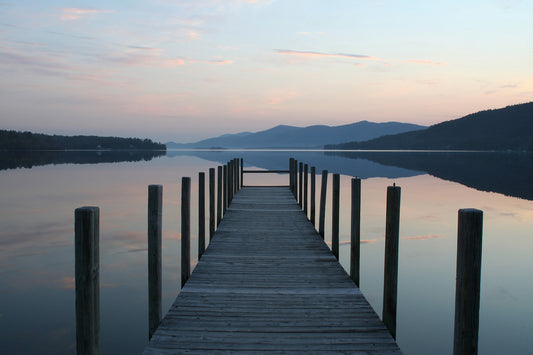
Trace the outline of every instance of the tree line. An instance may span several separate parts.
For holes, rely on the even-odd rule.
[[[38,133],[14,131],[15,130],[0,130],[0,150],[101,150],[166,150],[165,144],[154,142],[149,139],[112,137],[88,136],[84,136],[80,135],[76,136],[49,135]]]

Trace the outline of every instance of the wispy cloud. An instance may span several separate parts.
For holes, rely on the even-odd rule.
[[[61,11],[62,13],[60,17],[62,21],[69,21],[76,20],[88,15],[93,15],[109,13],[113,13],[116,11],[108,10],[93,9],[71,8],[62,8]]]
[[[293,56],[312,59],[313,58],[341,58],[348,59],[363,60],[378,61],[385,65],[391,65],[391,63],[404,63],[417,64],[437,66],[446,65],[446,63],[442,62],[438,62],[427,60],[391,60],[380,58],[374,56],[362,54],[340,53],[331,53],[312,51],[303,51],[284,49],[274,49],[275,52],[282,55]],[[301,32],[301,34],[309,34],[306,32]]]
[[[214,59],[208,61],[209,64],[220,65],[224,65],[231,64],[234,62],[231,60],[218,59]]]
[[[379,58],[374,57],[366,55],[357,54],[337,53],[329,53],[310,51],[300,51],[281,49],[276,49],[275,51],[280,54],[295,56],[308,57],[306,58],[326,57],[343,58],[358,59],[375,60],[379,60]]]

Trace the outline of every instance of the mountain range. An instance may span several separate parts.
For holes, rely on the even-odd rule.
[[[284,125],[280,125],[267,130],[254,133],[248,132],[243,132],[235,134],[227,134],[193,143],[182,144],[171,142],[166,143],[167,149],[221,148],[236,149],[285,148],[296,149],[301,148],[305,149],[314,148],[322,149],[327,144],[337,144],[352,141],[366,141],[380,136],[427,129],[426,126],[398,122],[376,123],[364,121],[338,126],[317,125],[305,127],[299,127]]]
[[[424,130],[413,131],[399,134],[384,136],[363,142],[355,140],[347,143],[340,144],[326,145],[325,149],[370,150],[500,150],[533,151],[533,102],[497,109],[482,111],[457,119],[435,124]]]

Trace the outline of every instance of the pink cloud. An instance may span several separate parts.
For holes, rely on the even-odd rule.
[[[418,64],[427,65],[438,66],[447,65],[443,62],[438,62],[426,60],[391,60],[381,59],[377,57],[367,55],[344,53],[330,53],[310,51],[301,51],[281,49],[274,50],[279,54],[291,56],[296,56],[306,58],[335,58],[356,59],[377,61],[381,62],[385,65],[393,65],[389,62],[404,63]],[[301,34],[309,34],[306,32],[301,32]]]
[[[104,13],[113,13],[116,11],[106,10],[92,9],[70,8],[64,8],[60,10],[62,11],[61,20],[66,21],[76,20],[86,15],[94,15]]]
[[[215,65],[223,65],[232,64],[233,62],[232,60],[228,60],[216,59],[214,60],[210,60],[209,63]]]

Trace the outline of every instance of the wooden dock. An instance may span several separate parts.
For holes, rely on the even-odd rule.
[[[202,353],[331,353],[397,354],[402,352],[385,326],[326,245],[304,213],[288,187],[244,187],[235,196],[203,256],[145,349],[144,354]]]

